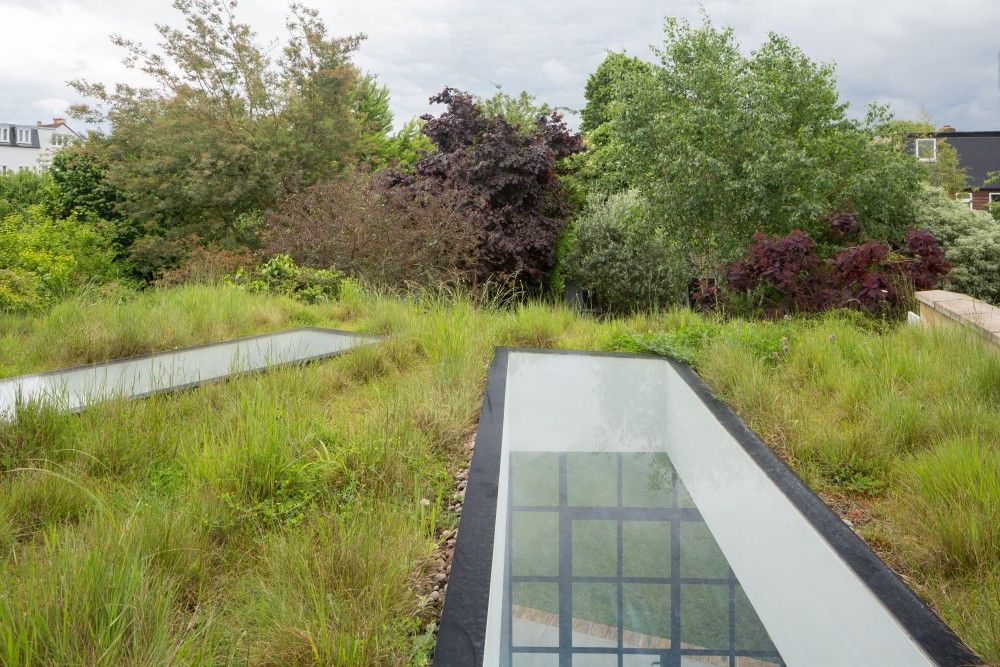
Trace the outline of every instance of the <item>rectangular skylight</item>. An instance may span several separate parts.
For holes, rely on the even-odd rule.
[[[722,405],[714,401],[691,370],[660,358],[500,350],[492,369],[434,664],[534,667],[629,667],[721,665],[902,665],[963,664],[975,658],[875,555]]]
[[[376,342],[378,337],[310,327],[153,354],[146,356],[17,377],[0,380],[0,418],[11,417],[18,402],[46,401],[68,411],[82,409],[96,402],[116,397],[140,397],[159,392],[174,390],[234,375],[286,364],[308,361],[334,355],[357,345]]]

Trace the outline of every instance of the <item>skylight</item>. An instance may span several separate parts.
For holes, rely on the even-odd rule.
[[[286,364],[309,361],[334,355],[357,345],[376,342],[376,337],[319,328],[304,328],[160,353],[136,358],[0,380],[0,418],[12,415],[19,401],[49,401],[66,410],[78,410],[100,401],[115,397],[139,397],[159,392],[178,389],[229,376]]]
[[[963,664],[974,659],[937,617],[725,407],[714,401],[692,371],[660,358],[500,350],[491,370],[434,664],[538,667],[744,665],[900,665]]]

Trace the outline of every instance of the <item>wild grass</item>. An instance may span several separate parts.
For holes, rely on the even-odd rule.
[[[992,661],[1000,659],[1000,355],[964,332],[930,332],[843,315],[767,323],[718,320],[680,311],[596,322],[558,306],[535,303],[516,306],[459,294],[379,295],[349,285],[338,302],[312,306],[223,287],[194,286],[77,298],[34,317],[0,317],[0,374],[9,375],[307,324],[392,335],[388,341],[323,362],[254,375],[139,401],[111,401],[74,416],[28,409],[12,424],[0,424],[0,605],[0,665],[82,664],[258,664],[419,665],[428,662],[433,612],[416,585],[441,529],[456,524],[448,509],[453,471],[478,414],[488,364],[496,345],[658,352],[686,359],[812,486],[861,526],[868,539],[976,650]]]

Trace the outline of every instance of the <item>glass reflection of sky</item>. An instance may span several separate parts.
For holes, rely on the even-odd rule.
[[[579,666],[754,665],[932,664],[914,641],[717,420],[702,401],[664,359],[514,352],[508,356],[500,473],[484,665]]]
[[[64,410],[78,410],[90,404],[115,397],[139,396],[221,378],[237,373],[258,370],[272,366],[330,355],[358,345],[376,341],[373,337],[319,329],[300,329],[280,333],[161,353],[137,359],[117,361],[62,371],[23,376],[0,380],[0,418],[12,416],[18,402],[49,402]]]

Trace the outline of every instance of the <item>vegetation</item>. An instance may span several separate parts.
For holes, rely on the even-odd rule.
[[[0,575],[11,584],[0,592],[0,659],[4,664],[107,663],[244,662],[295,664],[421,664],[428,644],[421,637],[435,616],[421,592],[421,574],[443,529],[454,526],[449,471],[461,465],[495,344],[655,352],[686,358],[810,484],[859,529],[973,647],[990,660],[1000,659],[996,601],[1000,597],[997,456],[992,444],[1000,440],[1000,354],[962,330],[930,331],[875,322],[852,312],[771,322],[717,319],[683,311],[598,321],[537,303],[505,309],[455,294],[392,298],[366,292],[348,280],[337,300],[315,305],[224,287],[189,286],[66,301],[42,315],[0,317],[0,348],[6,374],[122,356],[302,324],[321,324],[392,336],[387,342],[331,360],[139,401],[113,401],[73,417],[34,409],[0,430]]]
[[[64,219],[52,219],[41,205],[34,205],[23,211],[9,215],[0,221],[0,311],[28,311],[42,308],[88,284],[100,284],[114,279],[117,274],[109,239],[101,221],[85,220],[74,214]]]
[[[1000,306],[1000,226],[988,212],[970,210],[966,205],[956,201],[945,192],[937,188],[926,186],[919,193],[917,223],[931,231],[940,242],[952,267],[944,281],[944,286],[948,289],[971,295]]]
[[[909,305],[913,289],[931,290],[950,269],[944,253],[933,236],[926,230],[909,230],[900,248],[895,249],[885,243],[857,238],[859,226],[856,214],[847,212],[832,216],[826,233],[817,244],[807,233],[796,230],[783,237],[770,237],[757,233],[748,255],[727,266],[722,283],[703,285],[700,297],[703,306],[731,306],[736,299],[743,307],[772,316],[798,312],[815,312],[836,308],[852,308],[882,315],[900,315]]]
[[[362,37],[331,38],[315,11],[293,4],[287,26],[289,34],[279,59],[259,41],[252,28],[235,17],[236,3],[229,0],[176,1],[173,6],[184,15],[185,27],[157,26],[162,40],[158,50],[150,50],[130,40],[116,36],[115,43],[127,50],[126,65],[156,82],[150,89],[78,81],[74,87],[95,103],[76,107],[75,114],[110,127],[110,134],[92,136],[86,146],[107,169],[107,181],[122,195],[117,208],[142,228],[140,239],[131,251],[143,277],[154,277],[184,254],[192,235],[211,242],[251,243],[261,213],[298,188],[332,176],[356,160],[362,147],[376,143],[370,136],[386,128],[386,92],[349,62]]]
[[[387,186],[409,193],[415,199],[445,197],[460,201],[460,211],[472,221],[476,238],[472,269],[474,281],[482,283],[497,279],[538,289],[554,266],[556,246],[573,206],[556,176],[557,162],[584,149],[580,136],[569,131],[558,112],[539,117],[530,132],[519,124],[513,124],[501,113],[503,105],[491,116],[469,94],[448,87],[430,101],[447,105],[447,110],[438,117],[426,116],[423,131],[435,145],[437,151],[424,155],[412,175],[390,169],[385,175]]]
[[[317,303],[330,301],[337,298],[340,292],[343,275],[334,270],[299,267],[289,255],[277,255],[253,271],[242,268],[238,269],[229,282],[233,285],[251,291],[284,295],[308,303]]]
[[[775,35],[746,57],[730,29],[718,29],[706,19],[700,28],[668,18],[659,63],[648,77],[635,76],[625,82],[629,103],[613,122],[625,138],[625,155],[634,181],[649,198],[653,214],[693,257],[692,262],[732,260],[757,232],[784,235],[796,228],[813,234],[825,214],[849,208],[858,212],[866,237],[898,243],[913,215],[912,194],[920,174],[915,162],[892,147],[872,141],[882,112],[874,107],[866,124],[847,119],[846,104],[839,101],[832,67],[814,63],[786,39]]]
[[[633,312],[665,306],[679,301],[686,288],[684,267],[678,266],[677,253],[670,240],[653,222],[646,202],[636,190],[630,190],[613,194],[605,200],[599,195],[592,194],[585,213],[576,221],[569,240],[569,250],[562,263],[566,280],[584,289],[590,306],[606,312]]]
[[[351,172],[331,180],[318,183],[288,199],[268,218],[268,229],[262,236],[266,254],[288,253],[301,264],[319,268],[333,266],[351,275],[382,286],[401,287],[408,283],[430,284],[464,279],[472,266],[477,244],[476,230],[464,209],[465,198],[453,192],[433,193],[388,186],[384,175],[373,177],[357,172]],[[399,178],[397,170],[391,178]]]

